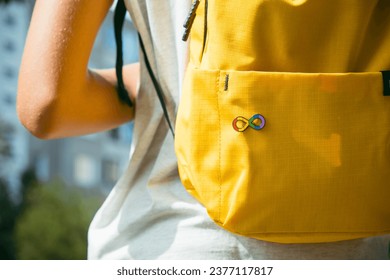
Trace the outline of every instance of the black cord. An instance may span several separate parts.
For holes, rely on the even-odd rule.
[[[170,129],[173,136],[175,136],[175,135],[172,124],[169,117],[164,98],[164,94],[162,89],[154,74],[147,56],[145,48],[140,34],[138,34],[141,49],[143,53],[145,61],[145,64],[156,91],[158,97],[162,107],[164,115]]]
[[[123,0],[118,0],[117,5],[115,9],[114,20],[114,24],[115,38],[117,50],[116,67],[117,84],[117,89],[118,95],[120,100],[130,106],[133,106],[133,104],[129,97],[124,85],[122,72],[123,64],[122,39],[122,31],[126,13],[127,11]],[[163,110],[164,116],[167,122],[173,136],[175,135],[172,124],[170,120],[168,112],[164,98],[164,94],[162,89],[154,74],[152,69],[148,58],[146,52],[142,39],[138,32],[139,43],[144,56],[146,68],[147,68]]]
[[[117,91],[119,99],[124,103],[132,107],[133,104],[125,87],[123,79],[123,66],[122,35],[122,31],[125,18],[127,11],[123,0],[118,0],[115,10],[114,17],[114,29],[116,45],[117,54],[116,61],[116,65],[117,87]]]

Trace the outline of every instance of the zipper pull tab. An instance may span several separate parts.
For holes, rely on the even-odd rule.
[[[200,1],[201,0],[195,0],[192,4],[192,6],[188,15],[183,26],[185,29],[182,39],[183,41],[187,41],[191,30],[192,25],[196,16],[196,11],[199,5]]]

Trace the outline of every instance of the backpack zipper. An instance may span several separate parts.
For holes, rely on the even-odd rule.
[[[187,41],[192,27],[192,25],[196,16],[196,11],[200,3],[200,0],[197,0],[193,1],[191,8],[183,26],[185,29],[182,38],[183,41]]]

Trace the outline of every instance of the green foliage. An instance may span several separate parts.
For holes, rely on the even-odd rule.
[[[15,222],[17,215],[17,209],[15,205],[11,199],[6,184],[0,179],[0,259],[4,260],[9,259],[15,259],[15,247],[13,235]]]
[[[87,229],[94,213],[102,201],[102,197],[95,193],[78,188],[65,186],[62,182],[54,182],[44,185],[40,185],[30,189],[26,194],[26,204],[16,226],[17,258],[22,259],[86,259],[87,237]]]
[[[13,131],[11,126],[6,122],[0,118],[0,259],[15,259],[13,232],[15,223],[17,216],[17,208],[11,198],[5,181],[1,177],[6,172],[2,169],[6,164],[7,159],[12,155],[11,143],[9,138]]]

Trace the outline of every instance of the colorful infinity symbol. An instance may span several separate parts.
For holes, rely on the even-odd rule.
[[[254,129],[256,130],[260,130],[264,127],[266,122],[264,117],[263,116],[259,114],[254,114],[249,120],[241,116],[239,116],[234,119],[232,124],[234,129],[239,132],[242,132],[246,130],[249,126]]]

